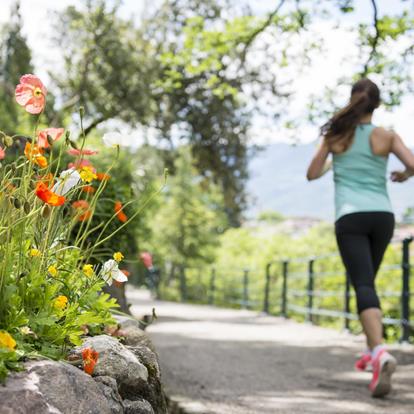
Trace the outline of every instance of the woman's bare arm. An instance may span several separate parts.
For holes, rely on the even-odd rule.
[[[328,147],[324,141],[323,141],[313,158],[308,168],[306,176],[309,181],[317,179],[324,175],[329,169],[331,165],[331,162],[327,160],[330,152]]]
[[[399,160],[403,163],[406,168],[406,171],[394,171],[391,175],[391,179],[396,182],[401,182],[405,181],[409,178],[414,175],[414,155],[410,149],[406,146],[400,136],[394,132],[392,132],[393,136],[392,137],[391,153],[395,154]]]

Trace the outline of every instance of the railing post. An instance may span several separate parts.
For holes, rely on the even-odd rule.
[[[350,312],[350,279],[348,273],[345,273],[345,295],[344,300],[345,298],[344,305],[344,311],[346,315],[345,314],[344,321],[344,328],[345,330],[349,331],[350,325],[350,320],[348,316]]]
[[[248,284],[249,270],[247,269],[246,268],[243,272],[243,307],[244,309],[248,309],[249,298],[248,289]]]
[[[289,262],[287,261],[283,261],[282,264],[282,292],[281,311],[281,315],[286,318],[287,318],[287,291],[288,287],[287,286],[288,270]]]
[[[313,301],[314,279],[314,261],[312,258],[308,263],[308,304],[307,309],[308,307],[307,321],[312,323],[313,321],[312,309],[313,307]]]
[[[185,268],[186,267],[182,266],[180,268],[180,288],[181,298],[181,302],[185,302],[187,299],[187,284],[186,277]]]
[[[410,253],[409,248],[413,238],[407,238],[403,240],[402,251],[402,291],[401,302],[402,306],[401,311],[401,328],[402,332],[400,342],[408,342],[410,335]]]
[[[269,306],[270,286],[270,278],[271,280],[270,273],[271,263],[267,263],[265,270],[265,288],[264,295],[263,312],[268,314],[269,312]]]
[[[216,274],[216,270],[214,267],[211,269],[210,284],[210,291],[209,300],[209,304],[212,305],[214,304],[215,297],[215,293],[216,285],[215,287]]]

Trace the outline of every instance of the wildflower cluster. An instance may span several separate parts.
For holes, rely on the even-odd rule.
[[[32,356],[42,355],[52,358],[64,358],[68,347],[80,344],[85,332],[92,331],[98,333],[114,323],[111,312],[118,304],[101,290],[104,284],[123,283],[128,280],[126,272],[119,269],[119,264],[124,258],[122,252],[114,252],[113,258],[103,263],[93,262],[94,251],[111,237],[100,231],[106,225],[102,222],[99,227],[92,227],[92,220],[101,196],[109,180],[111,167],[106,171],[97,171],[89,158],[99,153],[95,149],[85,148],[85,137],[83,133],[75,143],[63,128],[47,127],[40,129],[36,128],[32,137],[27,137],[22,153],[10,161],[9,150],[19,138],[0,131],[0,160],[9,159],[0,165],[0,381],[5,378],[9,370],[19,369],[23,360]],[[47,90],[39,78],[33,75],[23,75],[15,92],[16,102],[30,114],[36,117],[36,125],[41,125],[41,118],[46,102]],[[120,201],[113,200],[113,215],[106,221],[118,223],[119,230],[135,216],[128,218]],[[96,351],[87,348],[82,355],[85,372],[91,373],[98,358]],[[107,134],[103,141],[108,147],[114,147],[117,155],[122,144],[115,134]],[[62,168],[64,157],[73,157],[66,169]],[[94,244],[90,243],[90,236],[94,235]]]

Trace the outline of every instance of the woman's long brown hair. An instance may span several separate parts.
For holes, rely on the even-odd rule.
[[[379,106],[380,100],[380,92],[378,87],[375,83],[365,77],[354,84],[351,91],[351,98],[349,104],[334,115],[321,129],[321,133],[325,139],[331,151],[333,146],[341,148],[340,152],[347,150],[352,144],[356,128],[363,116],[371,113]]]

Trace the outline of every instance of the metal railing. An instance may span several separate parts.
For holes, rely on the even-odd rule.
[[[350,281],[345,272],[337,253],[311,257],[304,257],[268,262],[263,269],[251,268],[217,268],[201,269],[181,268],[179,273],[176,300],[250,309],[260,310],[267,314],[278,315],[285,317],[301,315],[307,323],[323,323],[322,318],[334,320],[343,319],[343,329],[350,330],[351,321],[359,320],[357,314],[352,311],[352,301],[356,298],[351,289]],[[383,322],[385,326],[397,326],[400,332],[399,339],[404,342],[408,341],[414,332],[410,304],[411,297],[410,282],[411,273],[410,254],[410,245],[413,239],[408,237],[401,242],[401,262],[397,264],[383,264],[381,271],[384,282],[392,280],[395,286],[398,279],[399,290],[390,291],[378,286],[378,293],[385,306]],[[172,288],[171,284],[160,289],[162,296],[169,299],[168,294]]]

